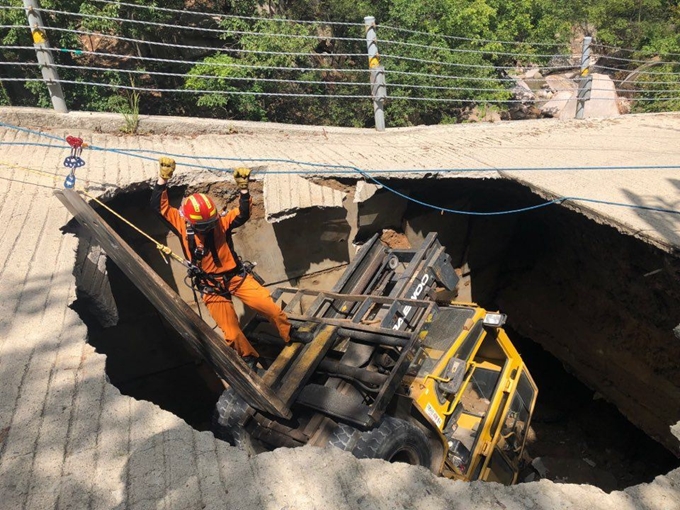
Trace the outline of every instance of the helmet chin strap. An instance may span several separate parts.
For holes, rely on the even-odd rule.
[[[205,223],[202,225],[195,224],[191,225],[194,231],[204,234],[213,230],[216,224],[216,221],[212,221],[209,223]]]

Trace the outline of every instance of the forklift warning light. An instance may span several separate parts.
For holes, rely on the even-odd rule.
[[[497,328],[502,326],[506,323],[507,316],[506,314],[496,313],[486,313],[485,318],[484,316],[483,322],[484,326]]]

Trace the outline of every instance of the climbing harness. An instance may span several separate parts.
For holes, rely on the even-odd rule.
[[[253,270],[256,264],[249,261],[242,261],[239,256],[236,267],[228,271],[217,273],[208,273],[202,270],[201,263],[203,257],[207,254],[206,247],[211,254],[216,267],[222,266],[215,248],[211,232],[205,234],[206,238],[205,245],[200,245],[196,240],[196,233],[190,223],[186,221],[187,233],[187,243],[191,260],[191,266],[187,272],[187,278],[193,291],[205,295],[221,295],[230,300],[232,292],[237,290],[245,281],[245,277],[248,273],[259,283],[263,286],[264,280]],[[229,290],[230,281],[235,275],[243,278],[233,291]]]
[[[87,146],[83,141],[82,138],[71,136],[67,136],[66,141],[71,147],[71,152],[70,156],[67,156],[63,162],[64,166],[71,169],[64,182],[64,187],[68,189],[74,188],[76,180],[75,175],[75,170],[85,165],[85,161],[80,156],[82,153],[82,149]]]
[[[250,274],[260,285],[264,285],[265,283],[264,279],[257,273],[254,269],[257,264],[256,262],[244,261],[242,264],[246,273]]]

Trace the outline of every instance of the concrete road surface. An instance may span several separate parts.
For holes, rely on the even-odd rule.
[[[680,469],[625,491],[606,494],[594,487],[542,482],[507,488],[488,483],[457,483],[435,477],[425,470],[376,460],[360,461],[340,451],[310,448],[284,449],[250,458],[152,404],[121,395],[105,378],[105,359],[86,342],[87,329],[70,306],[75,298],[73,271],[77,239],[60,231],[70,216],[51,193],[63,183],[64,142],[11,127],[0,127],[0,412],[0,507],[10,509],[277,509],[524,509],[680,509]],[[0,108],[0,121],[55,136],[78,135],[96,147],[188,154],[203,164],[216,164],[205,157],[272,158],[358,167],[381,179],[398,169],[405,178],[427,178],[484,177],[515,179],[547,198],[572,197],[673,210],[678,209],[680,114],[628,116],[604,120],[568,121],[548,120],[387,130],[384,134],[363,130],[175,119],[142,119],[142,136],[123,136],[116,131],[122,123],[120,116],[72,113],[61,116],[46,111]],[[677,214],[576,200],[563,204],[670,251],[679,245]],[[115,152],[91,149],[86,152],[87,165],[78,172],[78,181],[99,194],[155,179],[155,154],[144,160]],[[294,188],[290,200],[304,202],[313,190]],[[302,168],[298,164],[269,162],[268,170]],[[194,169],[180,165],[179,176],[188,179]],[[272,172],[271,187],[280,183]],[[352,169],[344,174],[358,177]]]

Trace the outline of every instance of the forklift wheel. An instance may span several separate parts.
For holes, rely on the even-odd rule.
[[[430,468],[432,455],[428,440],[424,433],[414,425],[401,419],[385,416],[379,426],[361,434],[356,445],[353,450],[354,455],[359,458],[378,458],[393,462],[402,462],[412,465],[418,465]]]
[[[342,423],[338,423],[337,427],[332,432],[329,440],[329,444],[344,451],[352,451],[356,445],[361,433],[358,429],[350,425]]]
[[[213,416],[212,427],[215,437],[225,441],[236,447],[245,450],[249,449],[250,441],[250,437],[244,427],[239,423],[250,407],[236,393],[231,387],[227,387],[223,392],[218,401]]]

